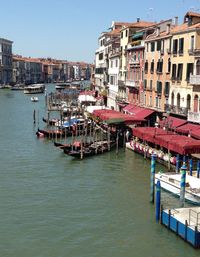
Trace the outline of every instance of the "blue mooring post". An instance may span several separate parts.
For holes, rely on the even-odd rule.
[[[180,199],[181,207],[184,207],[185,193],[186,176],[186,174],[187,166],[184,164],[183,165],[181,168],[181,176],[180,191]]]
[[[156,186],[156,222],[159,222],[160,218],[160,214],[161,202],[161,187],[160,182],[158,179]]]
[[[179,170],[180,158],[179,154],[177,154],[176,159],[176,173],[179,173]]]
[[[200,160],[198,160],[197,165],[197,178],[199,178],[200,176]]]
[[[183,166],[186,162],[186,156],[184,154],[183,159]]]
[[[190,174],[192,177],[193,169],[193,160],[191,158],[189,162],[189,168]]]
[[[154,203],[155,187],[155,165],[156,155],[152,154],[151,157],[151,174],[150,189],[150,202],[153,203]]]

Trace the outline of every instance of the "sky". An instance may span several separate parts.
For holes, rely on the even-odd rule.
[[[98,47],[98,38],[103,31],[107,31],[111,25],[112,21],[135,22],[138,17],[143,20],[160,22],[159,21],[179,16],[179,23],[182,23],[184,15],[187,11],[193,11],[200,12],[200,0],[126,0],[122,1],[116,0],[33,0],[0,0],[0,38],[5,38],[13,41],[13,53],[28,57],[39,57],[61,59],[71,61],[83,61],[93,63],[95,58],[95,51]]]

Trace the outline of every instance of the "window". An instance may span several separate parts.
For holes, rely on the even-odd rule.
[[[123,32],[121,32],[121,38],[123,38]]]
[[[178,64],[177,78],[178,81],[181,81],[182,79],[183,65],[184,64]]]
[[[151,52],[154,52],[155,50],[155,42],[151,42]]]
[[[153,87],[153,82],[154,81],[150,80],[150,91],[152,91]]]
[[[103,58],[103,53],[100,53],[99,56],[99,60],[102,60]]]
[[[128,35],[128,30],[126,30],[126,38]]]
[[[176,80],[176,64],[173,64],[172,67],[172,78],[170,79],[175,80]]]
[[[116,58],[115,62],[115,66],[118,67],[118,60]]]
[[[162,82],[161,81],[157,81],[157,94],[160,95],[162,94]]]
[[[184,38],[180,38],[179,41],[179,54],[183,54],[184,44]]]
[[[178,46],[178,40],[176,39],[174,40],[173,41],[173,54],[177,54]]]
[[[163,67],[163,61],[161,58],[159,61],[158,59],[157,66],[157,73],[162,73]]]
[[[169,82],[165,82],[165,86],[164,93],[167,98],[169,95],[170,83]]]
[[[192,75],[193,73],[193,63],[187,63],[186,77],[186,81],[189,81],[191,73]]]
[[[145,68],[144,66],[145,72],[146,73],[148,73],[148,61],[145,62]]]
[[[144,83],[144,88],[146,91],[147,85],[147,80],[145,78]]]
[[[111,68],[113,68],[113,61],[111,61]]]
[[[161,49],[161,40],[158,40],[157,43],[157,51],[160,51]]]
[[[194,36],[191,36],[190,49],[191,50],[193,51],[194,49]]]
[[[168,66],[167,73],[170,73],[171,69],[171,59],[169,57],[168,62]]]
[[[154,71],[154,60],[152,60],[150,70],[151,73],[155,72]]]
[[[199,59],[196,63],[196,75],[200,75],[200,61]]]

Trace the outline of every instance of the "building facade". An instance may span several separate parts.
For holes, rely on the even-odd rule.
[[[12,82],[13,78],[13,74],[12,59],[12,41],[6,39],[0,38],[0,84],[8,84]]]

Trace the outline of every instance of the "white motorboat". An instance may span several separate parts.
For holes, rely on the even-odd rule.
[[[38,97],[33,96],[32,98],[31,96],[31,101],[34,102],[38,102],[39,101]]]
[[[174,173],[170,172],[172,173],[159,173],[155,174],[155,182],[156,184],[158,180],[160,180],[161,188],[165,189],[166,191],[170,192],[179,197],[180,197],[180,192],[181,186],[180,188],[181,178],[181,174],[179,173]],[[185,195],[185,200],[186,200],[194,204],[200,205],[200,179],[196,177],[186,174],[186,178]]]

